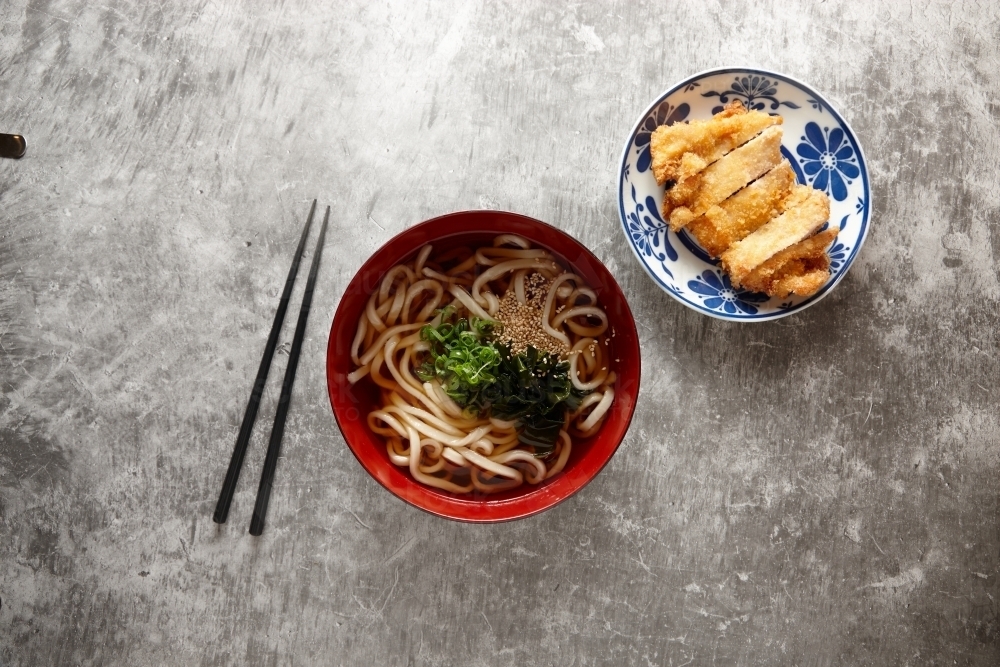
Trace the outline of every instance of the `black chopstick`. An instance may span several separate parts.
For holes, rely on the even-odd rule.
[[[305,289],[288,361],[265,461],[249,531],[251,535],[258,536],[262,534],[268,504],[291,396],[291,391],[296,371],[310,307],[331,208],[327,206],[323,220]]]
[[[15,134],[0,134],[0,157],[18,159],[24,155],[26,148],[26,143],[23,136]]]
[[[214,522],[222,524],[226,522],[238,479],[253,429],[263,391],[300,262],[316,209],[317,203],[314,199],[289,271],[260,364],[222,489],[213,517]]]

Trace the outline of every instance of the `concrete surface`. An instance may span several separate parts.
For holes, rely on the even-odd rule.
[[[998,333],[1000,225],[1000,20],[991,3],[706,2],[574,4],[543,2],[164,2],[6,1],[0,7],[0,130],[27,136],[27,157],[0,161],[0,657],[2,665],[995,665],[1000,663]],[[610,466],[582,493],[546,514],[504,526],[468,526],[435,519],[403,504],[370,480],[344,446],[326,399],[323,363],[329,325],[343,287],[370,252],[399,230],[438,213],[480,207],[512,210],[550,221],[580,238],[607,263],[629,295],[643,335],[644,383],[633,428]],[[624,139],[640,111],[675,79],[720,64],[758,65],[801,77],[831,98],[858,132],[872,169],[876,207],[868,243],[844,282],[821,304],[784,321],[754,326],[716,322],[672,302],[646,277],[624,242],[614,204],[615,168]],[[286,356],[277,359],[228,525],[216,527],[211,514],[303,216],[313,196],[335,207],[265,534],[256,540],[245,534]],[[282,340],[289,344],[295,317],[288,316]]]

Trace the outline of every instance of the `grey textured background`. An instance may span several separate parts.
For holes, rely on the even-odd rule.
[[[990,2],[807,2],[557,3],[218,1],[141,3],[9,0],[0,5],[0,131],[24,133],[29,154],[0,166],[0,665],[850,665],[999,664],[1000,416],[997,408],[1000,221],[1000,19]],[[580,238],[605,261],[630,296],[642,338],[644,382],[633,428],[609,467],[580,494],[544,515],[502,526],[469,526],[435,519],[400,502],[367,477],[343,444],[325,394],[324,355],[329,326],[342,289],[370,252],[403,228],[437,214],[469,208],[503,208],[547,220]],[[871,167],[875,206],[870,236],[851,272],[832,295],[804,313],[769,325],[732,325],[700,316],[665,297],[635,262],[619,228],[614,198],[616,164],[625,138],[641,110],[671,83],[701,69],[730,63],[768,67],[802,79],[830,97],[857,131]],[[229,524],[216,527],[211,514],[300,226],[312,197],[335,207],[265,534],[254,540],[246,530],[286,356],[276,362]]]

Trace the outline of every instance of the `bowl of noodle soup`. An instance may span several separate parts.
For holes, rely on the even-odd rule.
[[[634,410],[640,379],[640,355],[635,324],[624,295],[607,268],[579,242],[554,227],[523,215],[492,211],[470,211],[446,215],[417,224],[394,237],[371,256],[347,286],[332,323],[327,354],[328,389],[334,416],[349,448],[367,472],[394,495],[420,509],[442,517],[469,522],[498,522],[527,517],[552,507],[579,490],[601,471],[623,440]]]

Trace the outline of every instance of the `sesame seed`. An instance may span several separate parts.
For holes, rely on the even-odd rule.
[[[497,336],[498,340],[510,346],[512,354],[517,355],[526,351],[530,345],[541,351],[565,357],[569,351],[565,344],[545,332],[541,325],[545,301],[551,281],[538,272],[532,272],[524,277],[525,304],[518,302],[514,289],[509,288],[500,302],[497,318],[502,325],[500,332]]]

